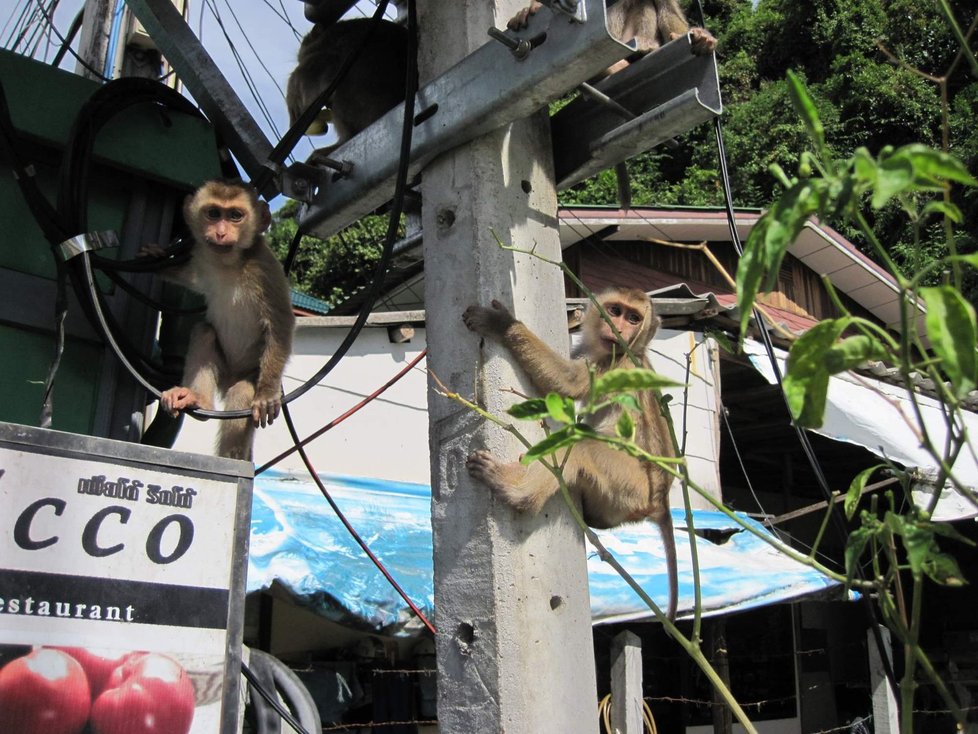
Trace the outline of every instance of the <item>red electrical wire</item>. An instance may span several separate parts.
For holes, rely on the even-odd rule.
[[[341,423],[347,418],[354,414],[371,402],[399,380],[419,363],[428,354],[426,349],[420,352],[411,362],[393,377],[389,381],[332,421],[300,441],[296,440],[295,445],[275,457],[256,469],[254,474],[257,476],[270,468],[288,456],[302,448],[312,441]]]
[[[297,450],[310,475],[338,518],[353,538],[421,622],[425,625],[432,634],[436,634],[436,629],[406,593],[372,551],[346,518],[322,481],[304,449],[305,445],[358,411],[381,394],[400,379],[426,356],[426,348],[394,377],[343,414],[309,436],[300,441],[294,426],[288,406],[283,406],[283,413],[289,430],[294,442],[293,447],[255,471],[256,476],[289,454]]]

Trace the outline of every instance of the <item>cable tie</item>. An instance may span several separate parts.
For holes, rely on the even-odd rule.
[[[56,248],[60,254],[63,261],[67,261],[84,252],[89,252],[105,248],[120,246],[118,235],[112,229],[103,231],[77,235],[61,242]]]

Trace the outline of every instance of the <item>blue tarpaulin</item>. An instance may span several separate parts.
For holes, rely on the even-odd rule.
[[[247,589],[251,592],[280,586],[299,602],[331,620],[360,629],[387,634],[411,634],[422,628],[406,605],[346,530],[311,479],[272,471],[255,478]],[[821,593],[842,598],[842,585],[783,554],[718,511],[695,510],[694,515],[704,614],[741,610]],[[433,607],[433,567],[429,485],[321,475],[332,497],[374,554],[381,560],[414,603],[437,625],[437,615]],[[645,521],[598,533],[603,543],[650,596],[664,609],[667,602],[667,583],[662,542],[654,525]],[[652,613],[611,567],[591,552],[588,558],[592,618],[594,623],[650,618]],[[680,580],[680,614],[693,608],[693,578],[685,514],[673,509]],[[755,521],[739,516],[764,534],[770,534]]]

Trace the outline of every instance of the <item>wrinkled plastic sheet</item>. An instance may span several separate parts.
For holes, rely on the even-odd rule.
[[[347,531],[311,479],[269,471],[255,478],[247,591],[276,588],[326,618],[349,627],[382,634],[411,635],[423,629],[407,605]],[[742,610],[806,597],[843,598],[842,585],[783,554],[718,511],[694,511],[703,608],[706,615]],[[323,475],[324,484],[344,515],[410,598],[437,626],[437,615],[434,609],[432,542],[430,518],[430,488],[426,485]],[[667,605],[668,588],[662,542],[653,523],[637,523],[598,533],[603,543],[662,609]],[[653,614],[631,588],[591,548],[588,557],[592,621],[598,623],[651,618]],[[694,592],[689,540],[684,512],[673,510],[680,578],[680,614],[693,608]],[[744,521],[768,535],[757,522],[741,516]]]

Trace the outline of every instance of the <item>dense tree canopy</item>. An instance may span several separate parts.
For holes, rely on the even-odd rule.
[[[775,163],[791,173],[809,144],[790,102],[784,73],[791,68],[806,82],[826,129],[827,144],[840,156],[847,156],[862,145],[875,155],[885,145],[897,146],[914,141],[939,148],[945,145],[975,173],[978,159],[978,79],[964,60],[951,67],[960,49],[937,0],[758,0],[704,0],[706,24],[719,39],[717,54],[725,109],[722,122],[735,206],[764,208],[777,192],[777,184],[767,167]],[[629,161],[634,205],[720,206],[723,202],[713,125],[703,125],[683,136],[675,148],[662,147]],[[301,289],[329,300],[337,298],[350,283],[359,283],[376,257],[378,238],[369,224],[358,234],[333,239],[327,247],[304,245],[295,273]],[[915,234],[901,211],[894,205],[878,211],[867,210],[879,235],[902,266],[913,269],[944,246],[938,222]],[[561,194],[561,204],[615,204],[618,194],[613,171],[607,171]],[[978,234],[978,205],[973,194],[960,202],[965,222],[958,235],[961,252],[973,251]],[[958,1],[948,5],[965,34],[977,15],[978,2]],[[295,208],[285,207],[278,215],[272,240],[290,239],[296,225],[289,218]],[[942,109],[941,87],[931,78],[948,75],[946,114]],[[859,237],[838,223],[834,223],[859,245]],[[972,283],[969,294],[974,301],[977,290]]]
[[[802,3],[791,0],[760,0],[754,7],[749,0],[705,0],[706,23],[718,37],[718,58],[725,111],[722,122],[735,206],[765,208],[777,191],[777,183],[767,168],[776,163],[789,173],[796,170],[802,152],[809,146],[802,124],[791,106],[785,74],[791,68],[805,80],[826,129],[827,143],[840,156],[848,156],[861,145],[876,155],[884,146],[920,142],[939,149],[944,145],[974,172],[978,166],[978,80],[964,60],[951,67],[960,48],[938,2],[915,0],[814,0]],[[703,125],[683,137],[678,148],[652,151],[629,162],[634,204],[716,206],[723,203],[713,125]],[[866,207],[868,216],[900,265],[913,270],[944,246],[939,224],[934,221],[917,236],[896,204],[875,212]],[[610,170],[562,195],[562,204],[614,204],[618,197],[614,177]],[[957,238],[961,252],[973,251],[978,233],[978,205],[972,192],[961,202],[965,223]],[[949,3],[959,25],[966,32],[976,17],[978,2]],[[934,79],[948,74],[947,142],[944,138],[941,89]],[[833,223],[860,245],[860,236],[838,223]],[[968,293],[974,302],[977,290],[972,282]]]

